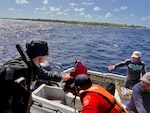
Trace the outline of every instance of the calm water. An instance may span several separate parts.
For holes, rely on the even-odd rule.
[[[16,44],[20,44],[24,47],[26,41],[32,38],[41,38],[45,40],[50,44],[48,45],[54,49],[48,57],[48,59],[51,63],[53,68],[56,69],[63,70],[73,66],[75,59],[79,59],[87,65],[89,69],[102,72],[110,72],[107,70],[107,66],[112,65],[126,59],[126,58],[130,58],[131,55],[134,50],[138,50],[142,52],[142,60],[144,60],[147,66],[147,71],[150,71],[150,43],[150,29],[141,29],[129,28],[109,27],[97,26],[85,25],[63,24],[57,23],[35,22],[28,21],[6,20],[1,19],[0,22],[0,62],[1,64],[10,58],[13,58],[19,55],[15,47]],[[122,68],[111,71],[114,73],[121,74],[125,75],[126,66]]]

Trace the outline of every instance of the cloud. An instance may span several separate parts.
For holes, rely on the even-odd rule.
[[[7,9],[10,11],[14,11],[16,9],[12,8]]]
[[[59,15],[63,15],[65,13],[61,12],[58,12],[55,14]]]
[[[105,18],[109,18],[113,16],[109,11],[105,16]]]
[[[114,10],[115,12],[119,12],[120,11],[119,8],[115,8]]]
[[[122,11],[120,10],[125,10],[129,7],[125,6],[121,6],[120,8],[115,8],[114,11],[117,12]]]
[[[97,6],[96,7],[95,6],[93,10],[95,11],[98,11],[102,9]]]
[[[60,8],[53,7],[49,7],[50,11],[60,11]]]
[[[34,12],[39,11],[47,11],[47,8],[44,6],[40,8],[36,8],[35,7]]]
[[[71,6],[75,6],[79,4],[72,3],[68,4]]]
[[[86,18],[92,18],[92,15],[90,14],[85,15]]]
[[[132,17],[135,15],[133,13],[129,15]]]
[[[70,11],[69,7],[68,9],[65,9],[64,12],[66,12]]]
[[[35,8],[36,11],[40,10],[40,8]]]
[[[84,12],[80,12],[79,15],[84,16],[86,14]]]
[[[122,6],[121,5],[120,10],[126,10],[127,8],[127,6]]]
[[[81,4],[85,5],[89,5],[87,6],[94,4],[93,2],[84,2]]]
[[[84,8],[75,8],[74,11],[77,12],[82,12],[86,9]]]
[[[150,16],[146,16],[148,17],[143,17],[139,20],[150,20]]]
[[[15,2],[18,4],[27,4],[30,3],[26,0],[16,0]]]
[[[47,10],[46,7],[42,7],[40,8],[42,11],[46,11]]]
[[[98,15],[97,17],[101,19],[103,19],[103,17]]]
[[[48,0],[43,0],[43,4],[48,4]]]

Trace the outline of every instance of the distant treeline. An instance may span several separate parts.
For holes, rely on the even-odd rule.
[[[76,21],[63,20],[59,20],[45,19],[35,19],[21,18],[15,18],[18,20],[26,20],[35,21],[50,22],[66,23],[71,24],[78,24],[89,25],[93,25],[108,26],[112,26],[121,27],[125,27],[140,28],[147,28],[144,26],[131,25],[123,24],[109,23],[95,22],[90,22]]]

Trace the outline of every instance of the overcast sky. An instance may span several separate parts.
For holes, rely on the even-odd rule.
[[[32,18],[49,19],[66,20],[81,21],[98,22],[115,23],[132,25],[136,25],[145,26],[149,28],[150,28],[150,0],[1,0],[0,7],[0,18]]]

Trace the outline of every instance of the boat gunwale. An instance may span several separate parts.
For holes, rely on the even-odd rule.
[[[126,77],[122,75],[111,73],[104,73],[96,71],[88,70],[88,75],[92,75],[106,79],[106,78],[113,79],[120,80],[124,81]],[[69,73],[74,69],[72,66],[71,68],[67,68],[69,69],[63,71],[63,72],[68,73]]]

